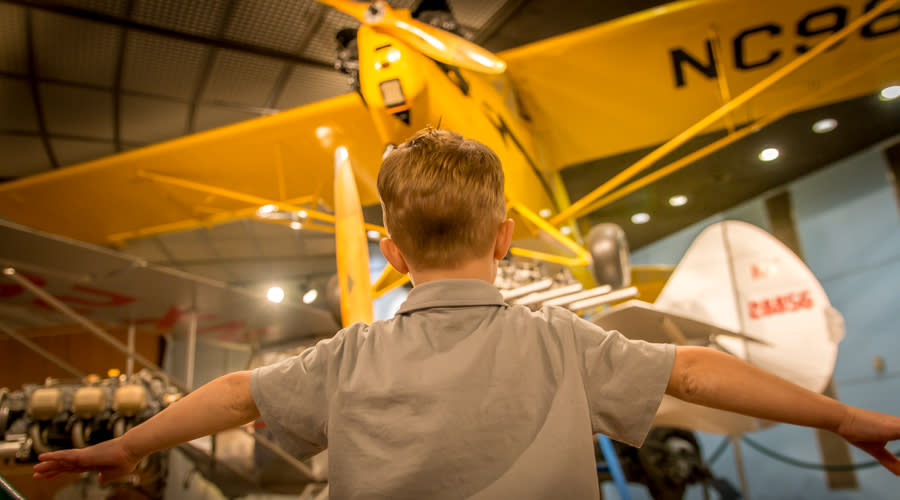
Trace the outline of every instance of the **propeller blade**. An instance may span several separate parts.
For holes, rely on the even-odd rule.
[[[376,30],[394,37],[433,59],[446,64],[477,72],[488,74],[502,74],[506,69],[506,63],[491,52],[456,35],[413,19],[407,9],[393,10],[386,2],[376,1],[369,4],[345,0],[317,0],[353,17]]]
[[[340,287],[340,304],[342,323],[344,327],[359,321],[369,323],[373,322],[372,289],[370,282],[368,245],[358,193],[347,149],[340,145],[335,152],[335,171],[334,190],[335,228],[338,276]]]
[[[327,5],[356,19],[361,23],[367,24],[365,12],[370,9],[370,4],[366,2],[358,2],[350,0],[316,0],[320,3]]]
[[[456,35],[410,18],[403,19],[395,15],[393,11],[372,27],[395,37],[431,58],[446,64],[477,72],[488,74],[502,74],[506,69],[506,63],[495,55],[485,49]]]

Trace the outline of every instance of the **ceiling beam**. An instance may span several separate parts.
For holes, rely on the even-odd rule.
[[[299,63],[324,68],[333,69],[333,64],[287,52],[220,37],[210,37],[188,33],[143,23],[122,17],[110,15],[69,5],[58,4],[47,0],[0,0],[0,3],[6,3],[18,5],[29,8],[102,23],[195,43],[267,57],[293,63]]]
[[[31,11],[26,10],[25,15],[25,24],[27,55],[27,60],[29,75],[28,80],[32,96],[37,121],[41,139],[46,153],[53,169],[59,168],[59,163],[51,146],[42,104],[38,82],[36,77],[37,73],[34,50],[34,35],[33,22]]]

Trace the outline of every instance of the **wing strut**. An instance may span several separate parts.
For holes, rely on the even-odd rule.
[[[568,219],[578,217],[587,213],[586,209],[600,198],[677,148],[734,110],[769,88],[845,38],[895,5],[899,0],[887,0],[880,3],[873,9],[827,38],[807,52],[793,60],[719,108],[618,174],[608,181],[555,216],[549,223],[556,225]]]
[[[878,58],[868,64],[853,71],[845,73],[842,77],[830,81],[815,92],[808,94],[805,99],[801,99],[722,138],[634,181],[618,190],[598,199],[581,212],[585,214],[599,209],[625,196],[697,161],[753,133],[806,106],[807,103],[813,102],[834,89],[838,88],[869,71],[883,66],[891,61],[900,57],[900,48]]]

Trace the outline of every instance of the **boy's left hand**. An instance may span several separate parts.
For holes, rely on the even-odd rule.
[[[99,480],[101,484],[116,480],[126,476],[134,470],[141,457],[133,457],[124,446],[120,437],[87,448],[64,450],[41,454],[38,458],[41,462],[33,466],[33,479],[51,479],[65,473],[78,473],[92,471],[100,472]]]

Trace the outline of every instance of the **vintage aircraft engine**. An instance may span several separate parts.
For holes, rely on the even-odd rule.
[[[356,39],[357,30],[354,28],[342,28],[336,35],[336,39],[338,43],[338,49],[337,58],[334,64],[335,68],[348,76],[348,81],[353,91],[358,92],[360,88],[359,71],[359,56],[358,45]]]
[[[614,289],[624,288],[630,285],[630,271],[628,246],[624,231],[618,225],[611,223],[602,223],[592,227],[586,238],[587,248],[592,257],[590,268],[593,277],[598,285],[610,285]]]

